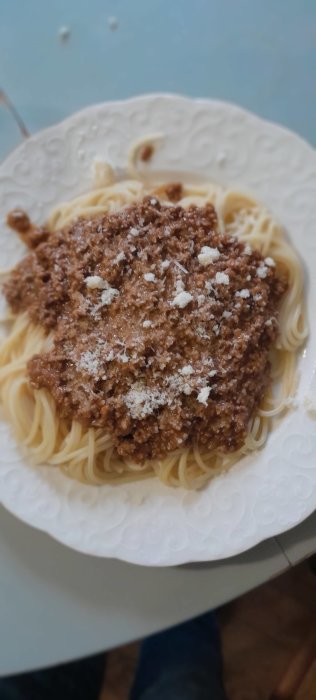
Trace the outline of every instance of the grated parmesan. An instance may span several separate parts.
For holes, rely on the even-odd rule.
[[[250,297],[250,293],[249,289],[246,289],[246,288],[239,291],[238,290],[235,294],[236,297],[244,298],[245,299]]]
[[[268,269],[262,262],[260,266],[256,270],[256,274],[258,278],[262,279],[266,278],[268,270]]]
[[[162,262],[161,265],[162,270],[164,270],[168,269],[170,265],[170,261],[168,260],[166,260]]]
[[[228,311],[225,310],[222,314],[222,318],[228,319],[229,318],[232,316],[232,312]]]
[[[135,383],[133,386],[125,396],[123,400],[128,409],[130,414],[133,419],[142,419],[151,414],[158,408],[166,404],[167,400],[166,394],[155,389],[151,389],[140,384]]]
[[[178,295],[181,291],[184,291],[184,284],[182,279],[180,278],[176,279],[175,288]]]
[[[117,289],[110,287],[109,287],[103,291],[101,295],[101,306],[108,305],[110,305],[115,298],[119,295],[119,291]]]
[[[193,367],[191,365],[187,365],[178,370],[180,374],[184,375],[185,376],[191,375],[194,371]]]
[[[186,395],[190,395],[194,389],[190,385],[177,374],[169,375],[166,379],[166,384],[173,393],[175,397],[176,396],[182,393]],[[173,402],[169,400],[169,405]]]
[[[129,361],[130,357],[124,352],[125,353],[121,353],[116,356],[117,361],[124,363],[127,363]]]
[[[125,260],[126,258],[125,253],[123,252],[121,252],[114,258],[113,263],[116,264],[117,264]]]
[[[214,248],[207,246],[202,246],[200,254],[196,257],[198,257],[198,260],[201,265],[206,266],[212,263],[220,257],[220,252],[218,248]]]
[[[245,247],[244,252],[247,255],[251,255],[252,253],[252,249],[250,245],[248,243]]]
[[[142,325],[143,325],[144,328],[150,328],[152,325],[152,321],[148,320],[144,320]]]
[[[197,397],[197,400],[204,405],[207,406],[207,402],[210,392],[210,387],[203,387],[200,391]]]
[[[205,326],[201,324],[201,325],[198,326],[196,330],[199,337],[203,339],[210,339],[210,337],[206,332]],[[213,317],[212,313],[210,317],[214,318],[214,315]]]
[[[107,284],[101,277],[97,275],[92,275],[94,276],[89,276],[85,278],[85,282],[87,287],[90,289],[104,289],[107,285]]]
[[[275,267],[276,265],[276,264],[273,258],[269,257],[266,257],[264,260],[265,265],[267,265],[269,267]]]
[[[209,378],[210,377],[214,377],[217,373],[217,370],[213,369],[208,373]]]
[[[139,229],[135,227],[131,227],[129,230],[129,232],[133,237],[137,237],[139,235],[140,231]]]
[[[180,291],[175,297],[171,303],[174,306],[178,306],[179,308],[183,308],[187,306],[193,299],[193,296],[188,292],[184,291]]]
[[[206,280],[208,281],[205,281],[205,287],[207,291],[209,294],[214,293],[215,293],[212,282],[210,280]]]
[[[87,352],[82,353],[77,364],[78,368],[86,372],[91,375],[97,375],[99,368],[99,359],[95,352],[89,351],[85,351]]]
[[[156,278],[154,274],[152,273],[145,273],[144,276],[145,281],[150,282],[156,282]]]
[[[229,284],[230,280],[228,275],[226,273],[222,272],[217,272],[215,276],[215,280],[214,281],[218,284],[230,285]]]

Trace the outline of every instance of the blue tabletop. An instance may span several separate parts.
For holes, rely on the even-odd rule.
[[[297,131],[311,142],[316,144],[316,111],[315,88],[316,64],[316,0],[195,0],[89,0],[43,2],[39,0],[1,0],[0,15],[0,85],[16,107],[31,132],[49,125],[88,104],[152,91],[173,91],[195,96],[216,97],[235,102]],[[19,133],[5,106],[0,107],[0,158],[19,142]],[[63,41],[59,34],[62,27],[69,28],[69,38]]]
[[[15,107],[30,133],[52,124],[88,104],[147,92],[166,91],[230,100],[293,129],[316,145],[316,0],[132,0],[50,0],[0,0],[0,91],[0,159],[19,143],[22,135],[12,114]],[[307,556],[315,549],[316,514],[293,530],[239,557],[222,562],[162,570],[144,570],[117,562],[84,557],[67,549],[20,523],[0,508],[0,628],[6,634],[1,644],[0,673],[12,673],[77,657],[140,637],[221,604]]]

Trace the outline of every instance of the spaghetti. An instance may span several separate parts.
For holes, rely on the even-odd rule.
[[[250,421],[247,436],[241,448],[233,452],[224,453],[219,450],[208,450],[194,444],[174,450],[162,459],[145,460],[141,463],[127,457],[119,457],[111,436],[99,427],[86,427],[76,420],[70,421],[59,414],[53,397],[47,389],[36,389],[30,384],[27,365],[33,356],[48,351],[53,341],[53,333],[48,334],[41,326],[32,324],[27,313],[18,314],[0,351],[0,396],[6,418],[12,423],[16,437],[35,463],[60,467],[68,476],[89,484],[118,483],[157,475],[166,485],[199,488],[212,477],[228,469],[242,457],[264,446],[273,425],[289,407],[296,388],[296,356],[307,335],[307,325],[304,308],[302,268],[297,254],[287,241],[280,227],[265,208],[249,196],[232,189],[226,189],[214,184],[182,185],[179,206],[187,210],[192,204],[201,207],[211,203],[217,212],[219,231],[237,237],[253,249],[274,260],[278,269],[286,276],[288,287],[281,304],[279,315],[279,332],[276,344],[271,351],[272,385],[265,395],[260,407]],[[172,206],[166,194],[166,186],[161,184],[148,188],[141,179],[136,179],[138,152],[144,142],[138,142],[129,161],[132,179],[114,183],[113,171],[107,166],[97,165],[98,187],[91,192],[55,208],[46,225],[51,232],[65,228],[78,218],[93,219],[103,214],[118,212],[124,207],[142,201],[145,196],[158,197],[162,205]]]

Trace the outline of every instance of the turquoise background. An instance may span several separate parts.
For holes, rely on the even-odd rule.
[[[95,102],[153,91],[171,91],[196,96],[222,98],[239,104],[295,130],[315,144],[316,140],[316,0],[90,0],[0,0],[0,84],[14,103],[31,132],[52,124],[84,106]],[[20,136],[5,107],[0,106],[0,158],[20,141]],[[71,29],[70,41],[62,45],[57,32],[63,24]],[[108,19],[111,15],[118,19],[117,31],[109,30]]]

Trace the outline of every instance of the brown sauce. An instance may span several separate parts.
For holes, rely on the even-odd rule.
[[[278,331],[278,305],[286,285],[259,253],[249,250],[236,238],[219,234],[215,209],[209,204],[202,208],[161,205],[156,197],[149,198],[113,214],[90,220],[79,220],[62,230],[51,233],[31,226],[21,233],[42,239],[33,249],[14,269],[4,287],[6,297],[14,312],[27,311],[32,322],[54,332],[54,344],[49,353],[33,356],[28,365],[30,380],[34,388],[46,388],[55,399],[59,413],[89,426],[101,427],[110,432],[119,454],[141,462],[147,458],[164,458],[169,451],[196,443],[202,448],[230,451],[238,449],[244,442],[249,420],[258,406],[270,379],[269,351]],[[211,248],[214,259],[208,264],[201,263],[201,248]],[[28,217],[19,215],[18,222],[26,224]]]

